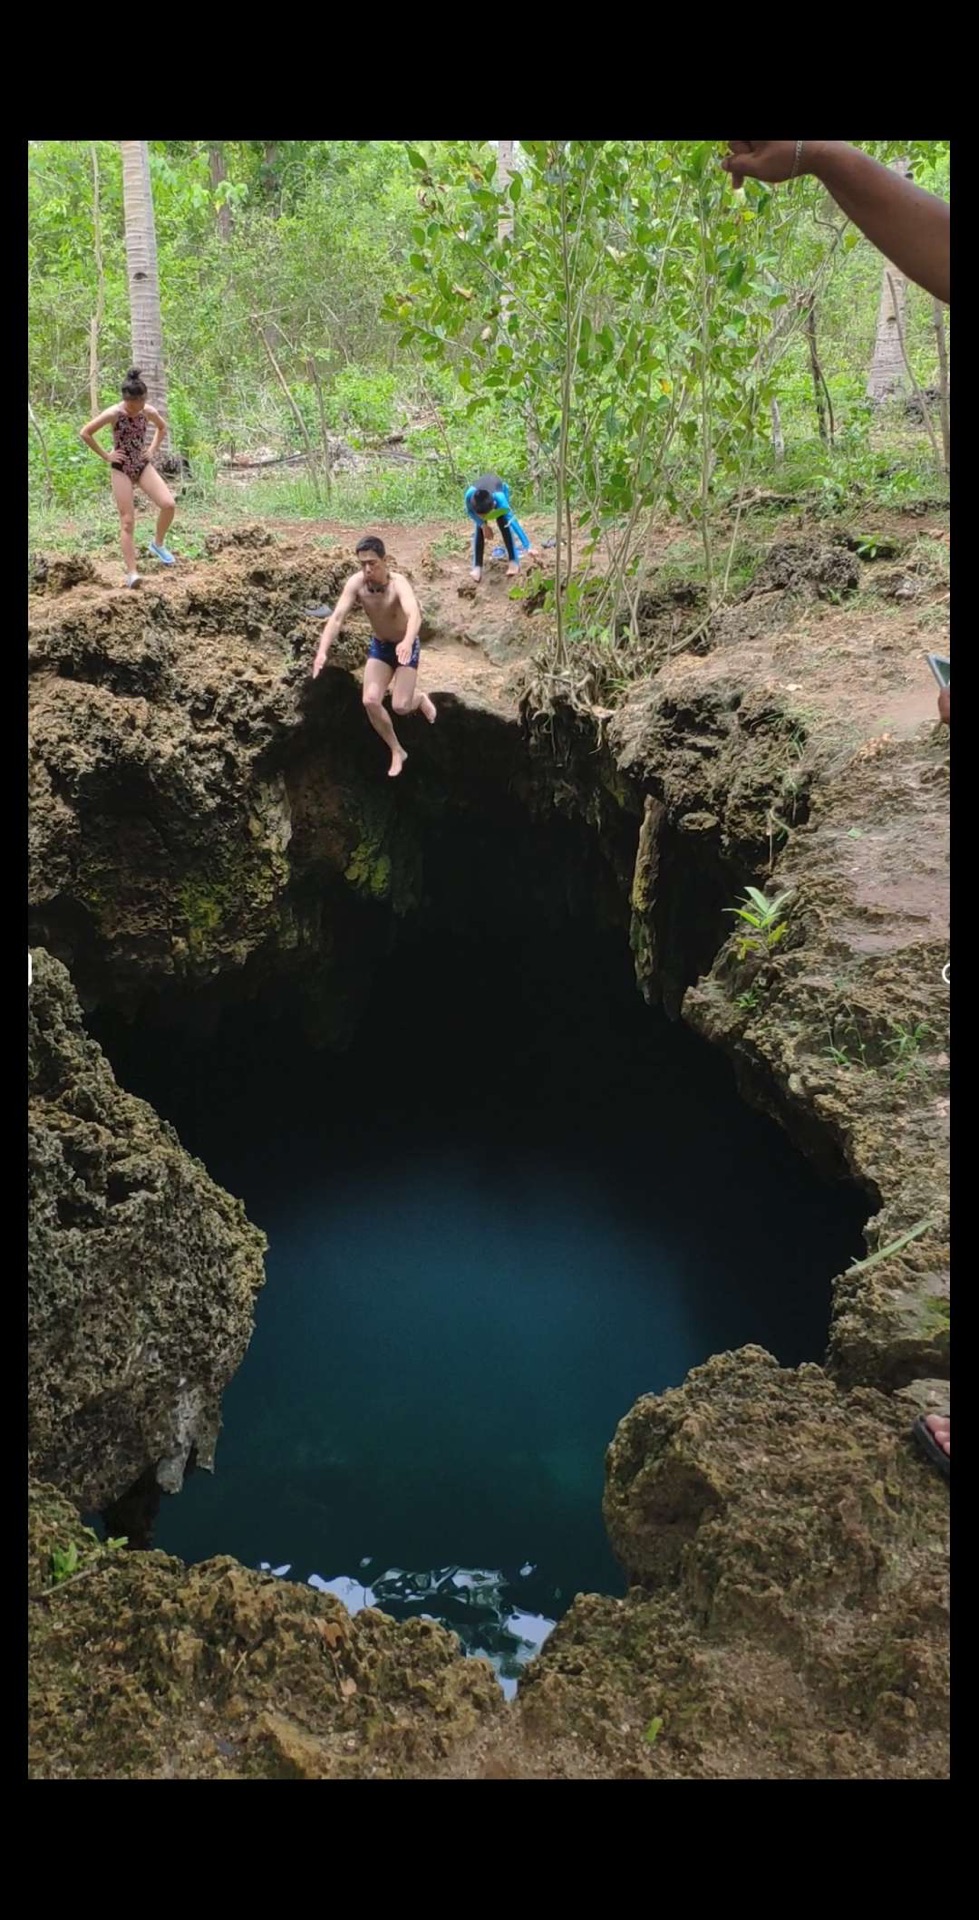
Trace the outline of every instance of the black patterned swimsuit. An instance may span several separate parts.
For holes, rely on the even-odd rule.
[[[148,463],[145,447],[145,439],[147,419],[144,411],[133,417],[123,409],[113,422],[114,466],[120,466],[129,479],[135,483]]]

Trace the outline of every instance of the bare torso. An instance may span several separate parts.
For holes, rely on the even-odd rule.
[[[392,573],[384,587],[376,590],[369,588],[363,580],[356,590],[356,602],[366,615],[373,634],[378,640],[397,643],[405,638],[408,625],[408,616],[399,594],[399,585],[402,580],[401,576]]]

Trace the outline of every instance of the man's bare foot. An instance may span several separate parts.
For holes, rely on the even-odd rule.
[[[506,569],[506,577],[511,578],[516,577],[519,571],[518,566],[514,563],[509,563]]]
[[[420,709],[427,721],[431,724],[435,723],[437,716],[437,711],[433,702],[427,694],[421,693],[419,703]]]
[[[404,750],[399,748],[392,755],[391,763],[389,769],[388,778],[397,778],[401,773],[408,756]]]
[[[471,574],[471,578],[478,584],[480,583],[482,575],[482,569],[477,567],[472,569]]]

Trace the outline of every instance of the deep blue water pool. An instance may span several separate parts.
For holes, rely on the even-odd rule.
[[[824,1352],[831,1276],[858,1253],[867,1204],[854,1190],[821,1181],[776,1127],[740,1103],[727,1062],[639,1000],[622,942],[585,939],[571,929],[559,946],[424,946],[396,957],[349,1054],[314,1054],[296,1032],[251,1014],[205,1045],[104,1021],[98,1029],[122,1084],[150,1099],[269,1236],[268,1276],[248,1357],[226,1394],[215,1476],[197,1474],[161,1511],[156,1543],[192,1561],[223,1552],[397,1613],[423,1612],[449,1623],[473,1650],[490,1653],[507,1685],[578,1590],[622,1591],[600,1520],[604,1449],[636,1395],[674,1385],[712,1352],[756,1341],[790,1364]]]

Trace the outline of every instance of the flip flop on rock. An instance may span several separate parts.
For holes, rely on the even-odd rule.
[[[325,605],[304,609],[304,615],[310,618],[325,619],[331,616],[333,611],[332,607]]]
[[[927,1423],[929,1416],[921,1415],[915,1421],[911,1430],[916,1443],[928,1461],[939,1470],[945,1479],[950,1481],[950,1457],[936,1439]]]

